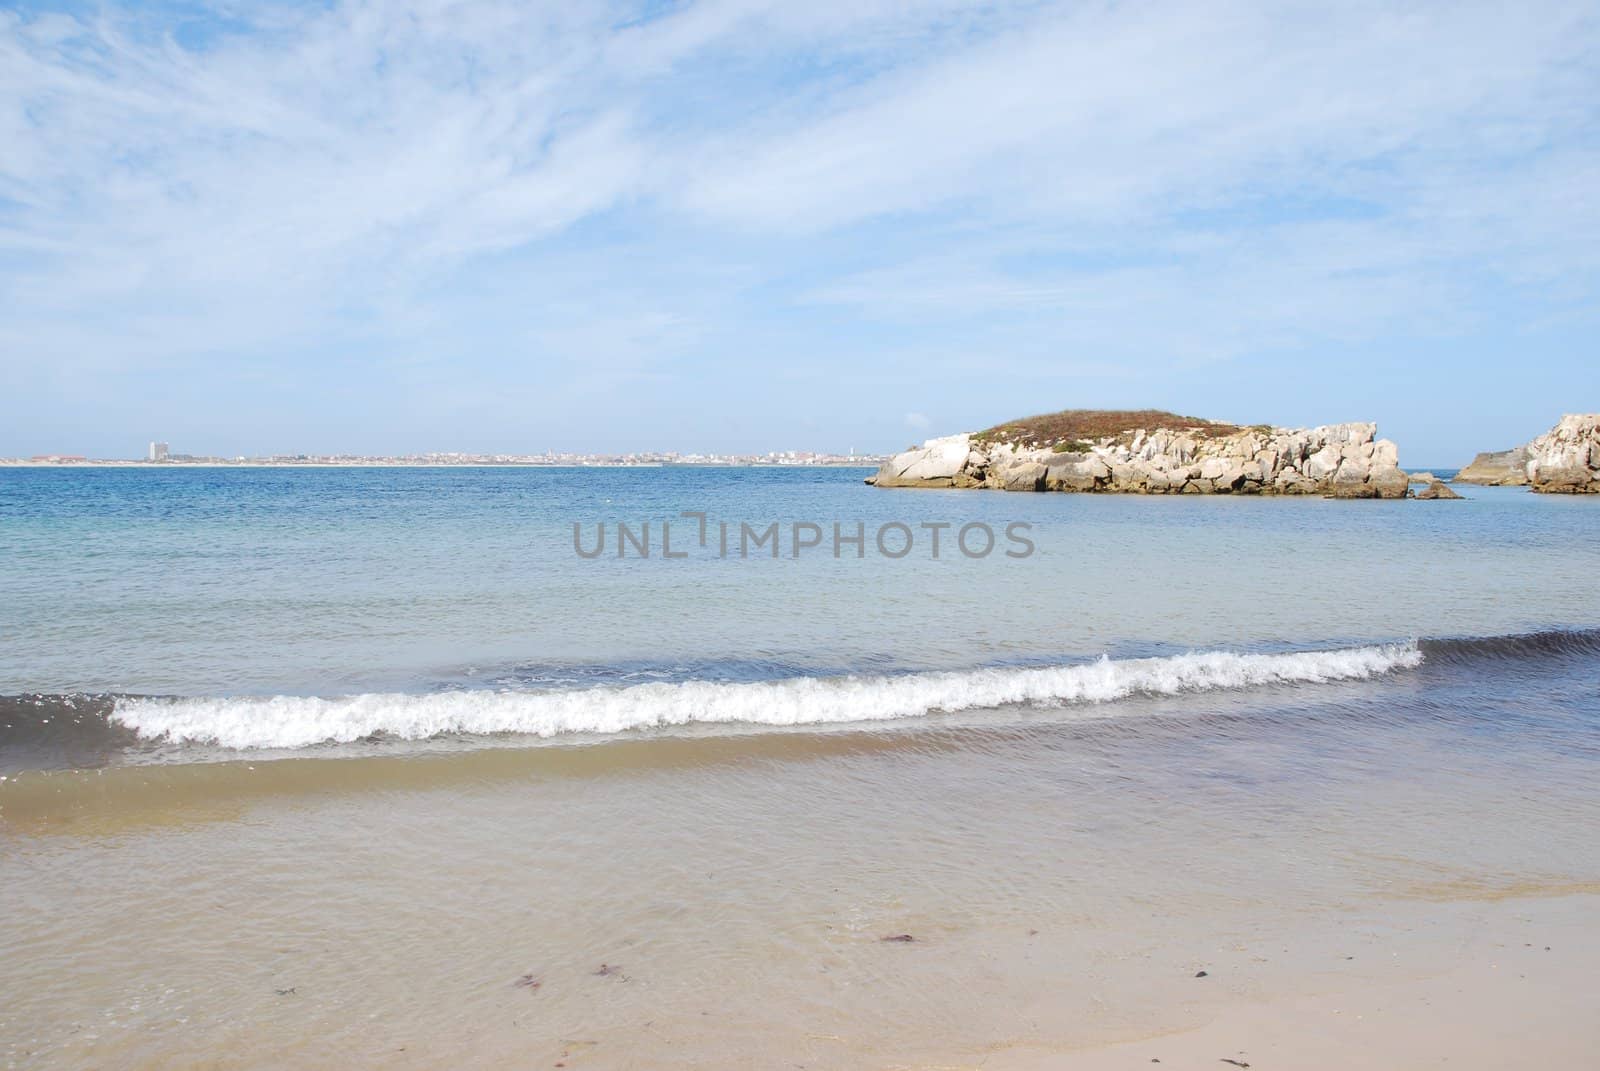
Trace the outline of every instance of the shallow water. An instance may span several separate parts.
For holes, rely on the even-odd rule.
[[[1458,942],[1481,900],[1600,893],[1600,631],[1594,503],[1491,490],[1462,503],[1359,503],[876,492],[845,472],[486,472],[41,474],[74,486],[5,484],[3,594],[8,704],[0,714],[0,875],[9,923],[0,933],[0,1053],[14,1067],[328,1066],[877,1067],[978,1063],[998,1046],[1073,1047],[1170,1028],[1220,994],[1268,994],[1305,978],[1404,969],[1420,935]],[[1029,520],[1040,554],[1028,560],[577,560],[570,552],[571,496],[599,485],[622,517],[713,506],[754,518],[851,509],[868,518]]]
[[[1470,502],[1439,503],[881,491],[858,482],[865,469],[636,469],[0,470],[1,694],[99,692],[202,695],[406,692],[485,683],[536,684],[625,672],[758,677],[885,668],[957,668],[1009,660],[1178,652],[1191,647],[1311,646],[1595,625],[1600,558],[1592,502],[1504,489],[1466,489]],[[682,510],[755,527],[806,520],[824,527],[904,523],[924,538],[907,558],[832,556],[831,546],[780,557],[720,558],[688,541],[696,525]],[[1017,561],[1002,551],[977,561],[951,551],[948,531],[935,561],[923,523],[1029,523],[1037,554]],[[654,556],[582,560],[573,551],[572,527],[654,521]],[[694,549],[687,559],[660,558],[660,523],[677,518],[676,546]]]

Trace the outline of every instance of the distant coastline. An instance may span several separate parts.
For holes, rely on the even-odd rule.
[[[152,461],[140,459],[96,459],[63,457],[19,458],[0,458],[0,468],[47,468],[190,469],[225,468],[660,468],[671,467],[748,468],[801,467],[858,468],[880,466],[888,455],[865,455],[727,456],[690,456],[674,458],[634,458],[597,455],[517,458],[501,458],[484,456],[450,457],[343,457],[235,459],[205,458]]]

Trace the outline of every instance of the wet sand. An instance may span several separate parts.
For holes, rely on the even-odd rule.
[[[1577,894],[1505,898],[1486,903],[1448,904],[1422,913],[1422,928],[1370,949],[1373,962],[1338,972],[1312,969],[1281,982],[1279,991],[1265,995],[1242,992],[1214,973],[1221,994],[1163,1009],[1172,1022],[1199,1023],[1095,1048],[1041,1052],[1021,1047],[1001,1050],[977,1063],[943,1065],[1003,1071],[1119,1071],[1136,1067],[1207,1068],[1242,1066],[1323,1071],[1441,1067],[1470,1071],[1523,1067],[1590,1067],[1600,1052],[1600,924],[1600,890]]]
[[[1435,1051],[1454,1067],[1501,1066],[1509,1039],[1551,1059],[1594,1038],[1590,980],[1600,906],[1600,808],[1592,720],[1593,663],[1585,652],[1502,663],[1431,664],[1369,680],[1124,701],[1085,721],[1082,711],[1012,710],[903,728],[643,736],[606,743],[156,765],[26,774],[0,783],[0,874],[9,924],[0,931],[0,1064],[22,1068],[516,1067],[839,1068],[1222,1066],[1224,1057],[1262,1067],[1411,1066]]]

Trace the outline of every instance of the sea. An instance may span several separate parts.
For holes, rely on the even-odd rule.
[[[1593,896],[1600,877],[1600,500],[1461,486],[1461,502],[1212,496],[1155,497],[874,489],[854,467],[0,468],[0,1061],[9,1067],[329,1066],[862,1067],[976,1065],[997,1047],[1051,1052],[1155,1031],[1200,968],[1258,990],[1379,953],[1398,927],[1428,928],[1465,905],[1508,896]]]

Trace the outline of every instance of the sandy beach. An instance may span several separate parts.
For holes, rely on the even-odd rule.
[[[1592,1040],[1600,878],[1592,753],[1561,742],[1584,701],[1572,700],[1487,747],[1473,735],[1525,700],[1505,682],[1525,679],[1547,694],[1577,694],[1591,669],[1582,643],[1507,666],[1496,698],[1459,650],[1366,680],[1122,701],[1085,718],[1016,708],[907,727],[826,732],[682,732],[597,743],[451,749],[211,763],[152,763],[13,775],[0,785],[6,887],[17,907],[0,943],[0,1032],[14,1066],[300,1067],[895,1068],[1215,1067],[1495,1067],[1503,1060],[1580,1058]]]
[[[1517,1066],[1584,1067],[1593,1062],[1600,1040],[1594,1009],[1600,1006],[1600,982],[1593,967],[1600,952],[1600,888],[1580,890],[1527,890],[1514,895],[1441,903],[1410,912],[1417,923],[1381,939],[1355,937],[1346,964],[1307,965],[1292,977],[1277,977],[1269,993],[1229,975],[1251,973],[1247,962],[1208,976],[1217,991],[1176,1001],[1161,1012],[1171,1026],[1140,1038],[1091,1047],[1044,1052],[1002,1047],[980,1061],[943,1066],[1010,1071],[1116,1071],[1149,1066],[1201,1069],[1231,1065],[1311,1071],[1341,1071],[1353,1067],[1400,1071],[1431,1066],[1480,1071]]]

